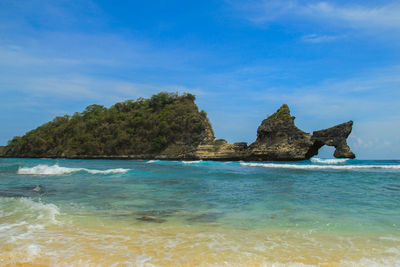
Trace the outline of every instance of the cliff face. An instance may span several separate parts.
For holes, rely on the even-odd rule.
[[[206,142],[199,145],[194,153],[194,157],[199,159],[210,160],[247,160],[248,156],[247,142],[242,142],[231,144],[229,144],[226,140],[222,139],[217,139],[210,142]]]
[[[230,144],[223,139],[219,139],[203,143],[198,146],[195,153],[195,157],[200,159],[217,160],[235,160],[258,161],[285,161],[306,160],[317,154],[319,149],[324,145],[333,146],[336,148],[334,156],[338,158],[354,158],[355,156],[347,144],[346,139],[351,133],[353,121],[350,121],[324,130],[314,131],[312,135],[301,130],[294,124],[295,117],[291,116],[289,107],[285,103],[273,114],[264,120],[258,128],[256,141],[249,146],[245,143],[240,143]]]
[[[313,142],[313,146],[311,147],[307,156],[310,157],[317,154],[319,149],[324,145],[333,146],[335,147],[334,157],[339,158],[355,158],[355,154],[351,150],[346,141],[352,130],[353,121],[349,121],[338,125],[324,130],[314,131],[311,140]]]
[[[257,140],[249,146],[249,159],[254,160],[300,160],[305,159],[310,146],[312,146],[311,135],[304,132],[295,126],[294,121],[295,117],[292,117],[288,106],[284,104],[272,115],[262,122],[257,131]]]
[[[0,156],[9,157],[88,158],[154,159],[187,159],[264,161],[277,160],[282,161],[305,160],[317,154],[319,149],[324,145],[336,147],[334,157],[355,158],[346,141],[352,129],[352,121],[335,126],[328,129],[316,131],[312,135],[301,130],[294,124],[295,117],[291,116],[289,107],[284,103],[276,112],[264,120],[258,128],[256,141],[249,146],[244,142],[229,144],[225,139],[216,139],[211,124],[204,111],[199,112],[194,100],[194,95],[186,94],[180,96],[176,94],[160,93],[148,99],[118,103],[108,109],[102,106],[94,105],[87,107],[85,111],[71,116],[58,117],[21,137],[16,137],[5,147],[0,147]]]
[[[333,146],[336,148],[334,155],[337,158],[355,158],[355,154],[350,149],[346,141],[351,132],[353,123],[352,121],[347,122],[324,130],[314,131],[312,135],[304,132],[296,127],[294,123],[295,117],[292,117],[288,106],[284,104],[278,111],[263,121],[257,131],[257,141],[250,145],[249,159],[254,160],[301,160],[308,159],[317,154],[319,149],[324,145]]]

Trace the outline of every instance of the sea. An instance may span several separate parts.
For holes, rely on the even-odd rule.
[[[400,266],[400,160],[383,161],[371,160],[314,158],[297,162],[243,162],[131,160],[6,159],[0,160],[0,266]]]

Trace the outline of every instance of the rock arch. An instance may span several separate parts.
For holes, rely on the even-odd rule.
[[[351,150],[346,141],[352,130],[353,121],[348,121],[348,122],[340,124],[330,128],[313,132],[311,139],[312,145],[307,153],[307,157],[309,158],[313,156],[318,154],[318,150],[324,145],[331,146],[335,147],[334,157],[339,158],[355,158],[355,154]]]

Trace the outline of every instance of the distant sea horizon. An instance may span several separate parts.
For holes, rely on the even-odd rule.
[[[400,160],[379,160],[337,159],[314,157],[309,160],[294,162],[191,161],[137,160],[106,160],[34,159],[0,158],[0,266],[30,265],[51,266],[228,266],[309,266],[317,265],[340,266],[400,266]]]

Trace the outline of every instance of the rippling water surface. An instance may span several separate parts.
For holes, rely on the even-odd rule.
[[[58,160],[36,159],[0,159],[0,266],[26,265],[81,266],[125,266],[218,266],[281,265],[298,266],[311,265],[346,266],[400,265],[400,161],[331,160],[314,158],[309,161],[276,163],[268,162],[156,161]]]

